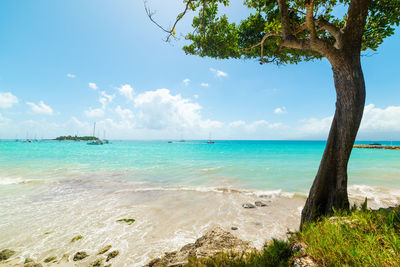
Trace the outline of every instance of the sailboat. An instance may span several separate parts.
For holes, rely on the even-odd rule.
[[[93,134],[93,139],[87,142],[88,145],[103,145],[103,142],[99,139],[96,140],[95,137],[95,129],[96,123],[94,123]]]
[[[209,135],[209,141],[208,139],[207,144],[213,144],[216,143],[212,140],[211,139],[211,132]]]

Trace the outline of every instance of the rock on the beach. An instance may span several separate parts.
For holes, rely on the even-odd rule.
[[[75,242],[83,238],[83,236],[82,235],[78,235],[74,237],[71,239],[71,242]]]
[[[107,262],[112,259],[116,257],[119,253],[119,251],[117,250],[115,250],[107,254],[107,258],[106,260]]]
[[[292,243],[289,248],[292,254],[294,254],[298,252],[301,252],[304,256],[305,252],[305,248],[307,246],[303,243],[299,242],[294,242],[296,243]]]
[[[262,207],[269,206],[267,204],[261,201],[255,201],[255,206]]]
[[[26,258],[24,262],[24,264],[30,263],[35,261],[34,260],[30,258]]]
[[[238,227],[233,226],[232,225],[231,230],[238,230]]]
[[[99,250],[98,255],[103,254],[109,250],[109,248],[110,250],[112,246],[110,245],[108,245]]]
[[[246,203],[242,205],[243,208],[247,208],[248,209],[253,208],[257,207],[256,206],[250,203]]]
[[[15,251],[9,249],[5,249],[1,251],[0,252],[0,261],[6,260],[8,259],[16,253]]]
[[[97,259],[94,261],[88,264],[86,267],[102,267],[103,265],[103,259],[99,259],[101,258]]]
[[[293,266],[296,267],[318,267],[319,265],[309,256],[303,256],[305,257],[296,258],[293,263]]]
[[[33,259],[29,258],[26,258],[24,263],[23,267],[42,267],[44,266],[40,263],[36,263]]]
[[[28,262],[30,263],[26,263],[22,266],[27,267],[42,267],[44,266],[40,263],[32,262]]]
[[[215,227],[210,230],[204,235],[198,239],[193,243],[188,244],[183,247],[178,251],[167,253],[166,252],[163,258],[154,259],[145,266],[151,267],[162,266],[177,266],[187,264],[189,255],[194,256],[199,258],[212,256],[216,254],[225,252],[240,253],[244,251],[249,251],[254,248],[249,247],[248,243],[239,239],[229,232],[224,230],[219,227]]]
[[[73,261],[78,261],[83,259],[89,256],[85,251],[80,251],[76,253],[73,258]]]
[[[44,260],[45,263],[47,263],[55,261],[57,258],[56,256],[50,256],[45,259]]]

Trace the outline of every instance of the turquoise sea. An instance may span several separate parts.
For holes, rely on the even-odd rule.
[[[113,266],[142,266],[154,258],[178,249],[202,235],[211,227],[217,225],[259,248],[270,238],[285,238],[288,229],[295,230],[299,225],[301,211],[315,175],[324,150],[325,141],[228,141],[216,140],[214,144],[208,144],[204,141],[121,141],[115,140],[108,144],[98,146],[88,145],[84,142],[64,141],[39,141],[31,143],[2,140],[0,146],[0,249],[9,248],[18,252],[9,264],[21,264],[27,256],[41,263],[46,257],[54,255],[60,259],[65,254],[69,255],[63,266],[75,266],[71,258],[76,251],[85,250],[90,256],[81,262],[82,266],[94,260],[99,249],[110,244],[121,253],[112,261]],[[400,150],[354,149],[349,164],[349,193],[351,202],[360,203],[367,197],[371,208],[400,204]],[[263,201],[267,206],[244,210],[242,204]],[[136,220],[131,226],[117,221],[122,218],[132,218]],[[77,242],[69,242],[75,235],[82,235],[83,239]],[[372,142],[357,142],[365,145]],[[379,142],[386,145],[391,142]],[[238,227],[234,232],[232,226]],[[399,141],[392,145],[400,145]]]
[[[289,192],[307,193],[315,175],[326,143],[322,141],[217,141],[213,144],[208,144],[204,141],[190,141],[169,143],[165,141],[114,141],[110,144],[99,146],[88,146],[85,142],[63,141],[40,141],[32,143],[9,141],[1,141],[0,146],[0,184],[10,184],[28,180],[54,180],[65,179],[75,175],[88,175],[99,172],[120,173],[115,177],[89,177],[93,179],[118,179],[156,183],[160,185],[186,185],[190,186],[223,185],[229,184],[248,189],[274,190],[279,189]],[[400,151],[384,150],[354,149],[349,164],[349,184],[389,186],[400,187]],[[365,145],[371,142],[356,142]],[[390,144],[390,142],[379,142],[383,144]],[[400,142],[393,142],[397,146]]]

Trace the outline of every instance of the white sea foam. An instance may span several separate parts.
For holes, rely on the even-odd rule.
[[[15,177],[17,178],[0,178],[0,185],[11,185],[20,184],[33,183],[37,183],[45,181],[46,180],[38,179],[26,179],[19,177]]]
[[[216,167],[204,168],[200,170],[206,172],[211,172],[219,170],[223,168],[222,166],[218,166]]]
[[[159,186],[157,187],[131,188],[124,189],[114,192],[116,193],[137,192],[160,191],[190,191],[208,193],[208,192],[219,193],[244,194],[244,195],[253,196],[261,198],[277,198],[281,197],[288,198],[293,198],[295,195],[295,193],[285,192],[280,189],[276,190],[256,190],[242,189],[230,187],[218,187],[196,186],[167,186],[163,187]]]
[[[375,186],[363,185],[355,184],[348,187],[349,197],[355,200],[355,202],[360,202],[367,198],[369,203],[371,207],[376,208],[381,207],[385,207],[400,204],[400,188],[392,188],[381,186]]]

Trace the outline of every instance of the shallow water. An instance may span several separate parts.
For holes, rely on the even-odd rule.
[[[214,144],[207,144],[203,141],[191,141],[171,143],[164,141],[115,141],[108,145],[90,147],[83,142],[56,142],[52,141],[29,143],[2,141],[0,147],[0,249],[11,248],[18,252],[16,261],[28,256],[40,260],[52,255],[72,254],[79,250],[86,250],[91,256],[83,264],[93,260],[98,249],[109,244],[120,251],[120,255],[112,261],[113,266],[141,266],[154,257],[179,248],[188,242],[192,242],[213,225],[218,225],[229,231],[232,226],[238,227],[234,234],[260,248],[265,241],[274,237],[284,238],[288,229],[295,230],[298,226],[301,209],[317,169],[324,147],[324,142],[288,141],[218,141]],[[400,151],[354,149],[349,165],[349,192],[352,200],[359,203],[368,196],[370,207],[376,207],[397,204],[400,199]],[[252,209],[243,209],[241,204],[263,200],[269,206]],[[131,225],[116,222],[120,218],[133,218],[137,221]],[[71,243],[71,238],[79,234],[85,237],[81,240]]]

